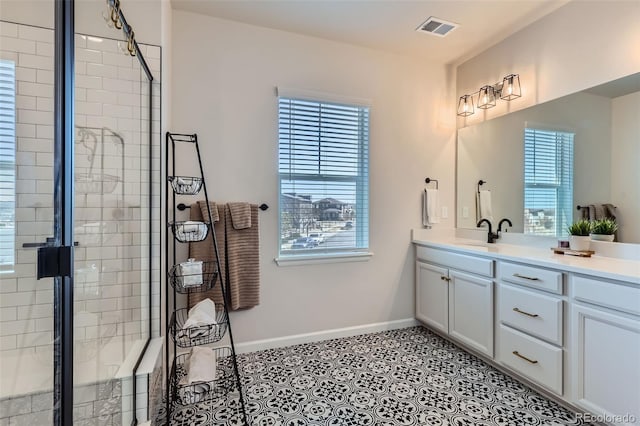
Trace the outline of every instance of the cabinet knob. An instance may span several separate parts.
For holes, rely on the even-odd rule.
[[[451,278],[443,276],[441,276],[441,280],[449,282],[450,280],[451,282]]]

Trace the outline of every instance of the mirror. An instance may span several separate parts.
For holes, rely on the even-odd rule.
[[[640,72],[599,86],[458,130],[457,151],[457,228],[476,228],[477,217],[476,202],[479,180],[485,181],[481,189],[490,191],[494,230],[501,218],[508,218],[514,223],[509,232],[525,233],[524,185],[525,128],[573,134],[573,188],[572,207],[564,221],[569,223],[582,217],[582,211],[576,207],[600,204],[613,204],[619,228],[616,241],[628,243],[640,243],[640,224],[637,219],[640,208],[640,191],[637,186],[640,181]],[[540,209],[541,227],[552,228],[551,235],[555,235],[555,224],[543,220],[545,212]],[[527,209],[527,223],[532,219]],[[532,228],[527,224],[527,232]],[[561,222],[558,217],[558,229]]]

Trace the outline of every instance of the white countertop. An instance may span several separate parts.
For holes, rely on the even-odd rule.
[[[431,234],[414,232],[412,242],[419,245],[451,250],[459,252],[502,260],[529,263],[538,266],[557,269],[563,271],[590,275],[608,279],[620,280],[640,285],[640,261],[636,260],[614,258],[595,255],[589,258],[578,257],[569,255],[554,254],[550,247],[544,248],[513,244],[497,243],[490,244],[477,240],[457,237],[452,233],[435,233]]]

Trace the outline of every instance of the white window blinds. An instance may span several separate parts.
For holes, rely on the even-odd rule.
[[[567,234],[566,229],[572,221],[573,189],[573,155],[574,133],[541,129],[525,128],[524,189],[524,233],[553,236],[562,236]]]
[[[15,107],[15,62],[0,59],[0,268],[6,269],[14,264],[15,242],[15,125],[16,120]]]
[[[280,254],[288,255],[303,254],[318,254],[368,249],[368,192],[368,165],[369,107],[283,97],[279,97],[279,170],[280,192]]]

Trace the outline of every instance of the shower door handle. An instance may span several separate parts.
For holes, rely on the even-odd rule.
[[[55,243],[55,239],[52,237],[47,237],[45,242],[34,242],[24,243],[22,244],[22,248],[34,248],[47,247],[51,246]],[[74,246],[76,247],[80,244],[78,242],[74,242]]]

